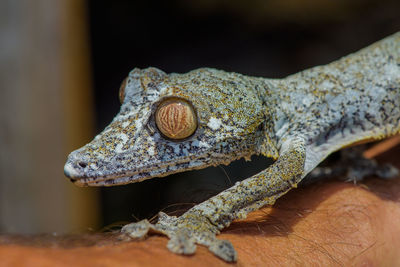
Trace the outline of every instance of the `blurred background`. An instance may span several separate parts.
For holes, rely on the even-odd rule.
[[[396,0],[208,0],[187,1],[183,0],[160,1],[152,0],[140,1],[118,0],[111,1],[79,0],[0,0],[0,233],[75,233],[102,229],[113,224],[151,217],[161,210],[177,213],[229,186],[237,180],[245,178],[266,167],[271,161],[260,157],[253,157],[251,162],[239,161],[227,166],[184,173],[131,185],[107,188],[77,188],[63,176],[63,166],[68,153],[89,141],[107,125],[119,110],[118,91],[121,82],[132,68],[154,66],[168,72],[186,72],[199,67],[212,67],[254,76],[279,78],[315,65],[328,63],[400,30],[400,2]]]

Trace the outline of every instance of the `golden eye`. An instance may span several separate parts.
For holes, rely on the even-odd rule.
[[[121,105],[124,101],[125,95],[125,89],[127,81],[128,78],[125,78],[121,84],[119,91],[119,98]]]
[[[155,120],[157,127],[161,132],[165,136],[172,139],[183,139],[188,137],[192,135],[195,131],[197,127],[197,117],[195,112],[193,108],[189,103],[182,99],[176,98],[172,98],[174,99],[169,99],[159,105],[156,111],[155,116]]]

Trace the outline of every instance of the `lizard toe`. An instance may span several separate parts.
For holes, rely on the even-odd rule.
[[[392,165],[387,163],[387,164],[380,165],[376,172],[376,175],[380,178],[385,179],[389,179],[394,178],[399,176],[399,170],[395,167]]]
[[[128,224],[123,227],[122,226],[121,233],[124,235],[134,239],[140,239],[144,238],[147,234],[150,228],[151,228],[151,224],[146,219],[136,223],[132,223]]]
[[[196,249],[195,241],[194,240],[191,236],[190,232],[185,229],[181,229],[178,231],[174,232],[174,234],[170,235],[170,239],[167,245],[167,248],[171,251],[178,254],[190,255],[195,253]]]
[[[215,241],[209,246],[209,250],[214,254],[219,257],[228,262],[235,262],[237,259],[237,254],[231,242],[227,240],[223,240],[215,239]]]

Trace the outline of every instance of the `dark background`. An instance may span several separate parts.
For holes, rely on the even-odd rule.
[[[186,1],[182,0],[168,1],[133,1],[123,0],[105,1],[91,0],[88,5],[90,24],[91,54],[95,92],[96,128],[98,133],[108,124],[119,110],[118,91],[120,83],[134,67],[144,68],[153,66],[168,72],[186,72],[199,67],[211,67],[250,75],[272,78],[280,78],[312,66],[327,63],[346,55],[400,30],[400,1],[330,1],[326,0],[288,1],[259,1],[255,0],[245,1]],[[204,170],[173,175],[162,179],[153,179],[137,184],[102,189],[101,198],[104,225],[124,221],[132,221],[136,219],[149,218],[162,209],[179,213],[183,209],[191,207],[194,202],[202,201],[238,180],[248,177],[270,164],[269,160],[259,157],[254,157],[252,162],[239,161],[223,168],[209,168]],[[183,204],[176,206],[171,204]]]

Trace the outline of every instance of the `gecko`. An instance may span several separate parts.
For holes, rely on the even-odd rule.
[[[151,233],[163,234],[169,238],[167,248],[174,253],[189,255],[195,253],[197,244],[205,246],[217,256],[228,262],[237,261],[237,253],[229,240],[220,240],[216,236],[234,220],[246,218],[247,214],[265,205],[273,205],[278,198],[294,188],[331,153],[354,144],[387,138],[400,132],[400,31],[359,51],[326,65],[313,67],[281,79],[255,77],[209,68],[201,68],[183,74],[173,73],[168,74],[156,68],[133,69],[122,83],[119,93],[121,108],[110,124],[89,143],[69,155],[64,168],[65,175],[77,186],[112,186],[138,182],[155,177],[162,177],[175,173],[229,163],[240,158],[250,159],[253,154],[274,158],[274,163],[258,173],[240,182],[190,209],[178,217],[159,212],[157,223],[152,224],[147,220],[129,224],[122,228],[122,233],[129,238],[140,239]]]

